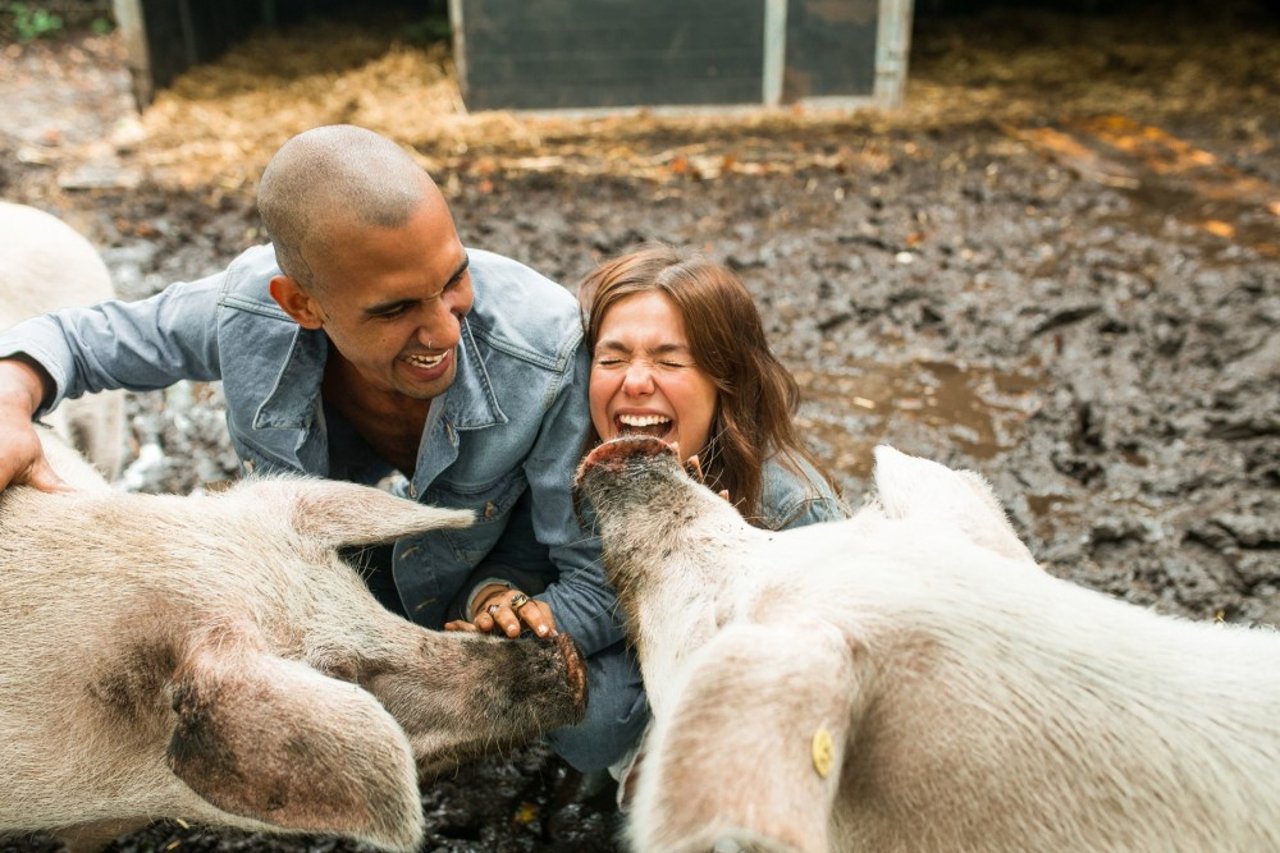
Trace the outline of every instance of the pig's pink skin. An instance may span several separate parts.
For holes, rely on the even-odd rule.
[[[76,492],[51,494],[16,486],[0,494],[0,659],[0,766],[8,775],[0,790],[0,833],[51,830],[84,850],[102,845],[137,822],[162,816],[258,831],[341,834],[389,849],[412,850],[420,846],[423,822],[419,778],[580,720],[587,694],[583,661],[571,637],[514,640],[426,630],[383,609],[336,550],[470,524],[471,513],[433,508],[354,484],[310,478],[250,478],[221,493],[185,497],[114,492],[76,453],[41,427],[46,456]]]
[[[1280,633],[1173,619],[1053,577],[1038,568],[983,479],[883,447],[876,451],[877,498],[849,520],[777,532],[750,527],[727,502],[697,484],[652,442],[634,439],[605,446],[585,467],[578,484],[596,511],[606,573],[615,586],[639,660],[653,717],[628,819],[627,840],[635,851],[703,851],[720,848],[821,853],[830,851],[1219,850],[1280,850],[1280,763]],[[831,744],[831,760],[818,759],[818,744]]]

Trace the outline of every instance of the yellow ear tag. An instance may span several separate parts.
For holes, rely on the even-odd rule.
[[[831,734],[824,728],[819,728],[815,733],[812,739],[811,748],[812,760],[816,771],[820,777],[825,778],[830,771],[834,754],[834,748]]]

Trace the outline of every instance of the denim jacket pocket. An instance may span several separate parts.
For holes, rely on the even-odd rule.
[[[473,510],[475,518],[471,526],[463,529],[441,531],[456,559],[468,566],[475,566],[490,552],[506,528],[512,509],[527,487],[527,482],[519,469],[509,472],[494,482],[479,487],[461,486],[439,479],[428,488],[422,498],[423,502],[452,508]]]

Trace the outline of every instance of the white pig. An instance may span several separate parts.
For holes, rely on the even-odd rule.
[[[255,830],[338,833],[394,850],[415,850],[424,832],[417,778],[578,720],[585,702],[584,668],[573,641],[508,640],[426,631],[384,610],[335,550],[469,524],[470,513],[427,507],[371,488],[304,477],[250,479],[221,494],[185,497],[126,494],[113,491],[67,448],[45,439],[50,462],[80,491],[54,495],[16,486],[0,494],[0,832],[49,830],[82,847],[95,847],[122,832],[160,816]]]
[[[880,502],[849,520],[778,533],[748,527],[729,504],[688,478],[668,447],[650,438],[623,438],[598,447],[581,466],[579,487],[597,511],[606,569],[630,622],[654,716],[628,829],[631,846],[639,851],[784,850],[808,851],[1280,850],[1280,633],[1161,616],[1035,570],[982,481],[883,447],[876,452]]]
[[[109,272],[93,246],[72,228],[54,216],[31,207],[0,201],[0,330],[32,316],[74,306],[87,305],[115,297]],[[66,401],[46,419],[65,438],[80,448],[104,475],[112,479],[119,473],[124,444],[124,413],[122,392],[109,392]]]

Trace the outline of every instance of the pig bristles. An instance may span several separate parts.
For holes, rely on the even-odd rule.
[[[1280,639],[1269,632],[1170,618],[1043,572],[1012,526],[996,494],[981,477],[881,447],[875,451],[877,498],[851,519],[771,533],[750,527],[728,507],[637,448],[633,465],[603,465],[587,493],[600,511],[603,552],[637,652],[654,721],[627,820],[630,849],[637,853],[728,848],[807,851],[914,850],[1280,850],[1280,818],[1275,793],[1280,784]],[[829,774],[816,773],[810,743],[818,729],[828,730],[835,747]]]
[[[120,818],[146,815],[256,831],[339,834],[390,850],[413,851],[421,842],[423,816],[417,770],[442,774],[495,749],[504,755],[550,729],[571,725],[582,717],[583,688],[569,696],[583,665],[570,644],[527,644],[538,664],[516,679],[489,678],[482,693],[468,680],[442,676],[469,666],[508,676],[511,643],[429,631],[384,610],[338,551],[467,523],[472,515],[423,506],[366,486],[304,477],[254,477],[215,495],[144,495],[113,492],[81,459],[82,481],[65,462],[76,454],[46,433],[41,441],[60,474],[81,489],[71,494],[46,494],[25,486],[6,491],[0,516],[0,609],[56,589],[9,631],[0,632],[4,685],[0,690],[0,767],[32,768],[0,783],[0,835]],[[291,810],[251,811],[273,778],[286,786]],[[515,714],[475,713],[478,700],[521,709]],[[307,746],[296,755],[286,748],[301,731]],[[70,831],[81,848],[94,840]]]

